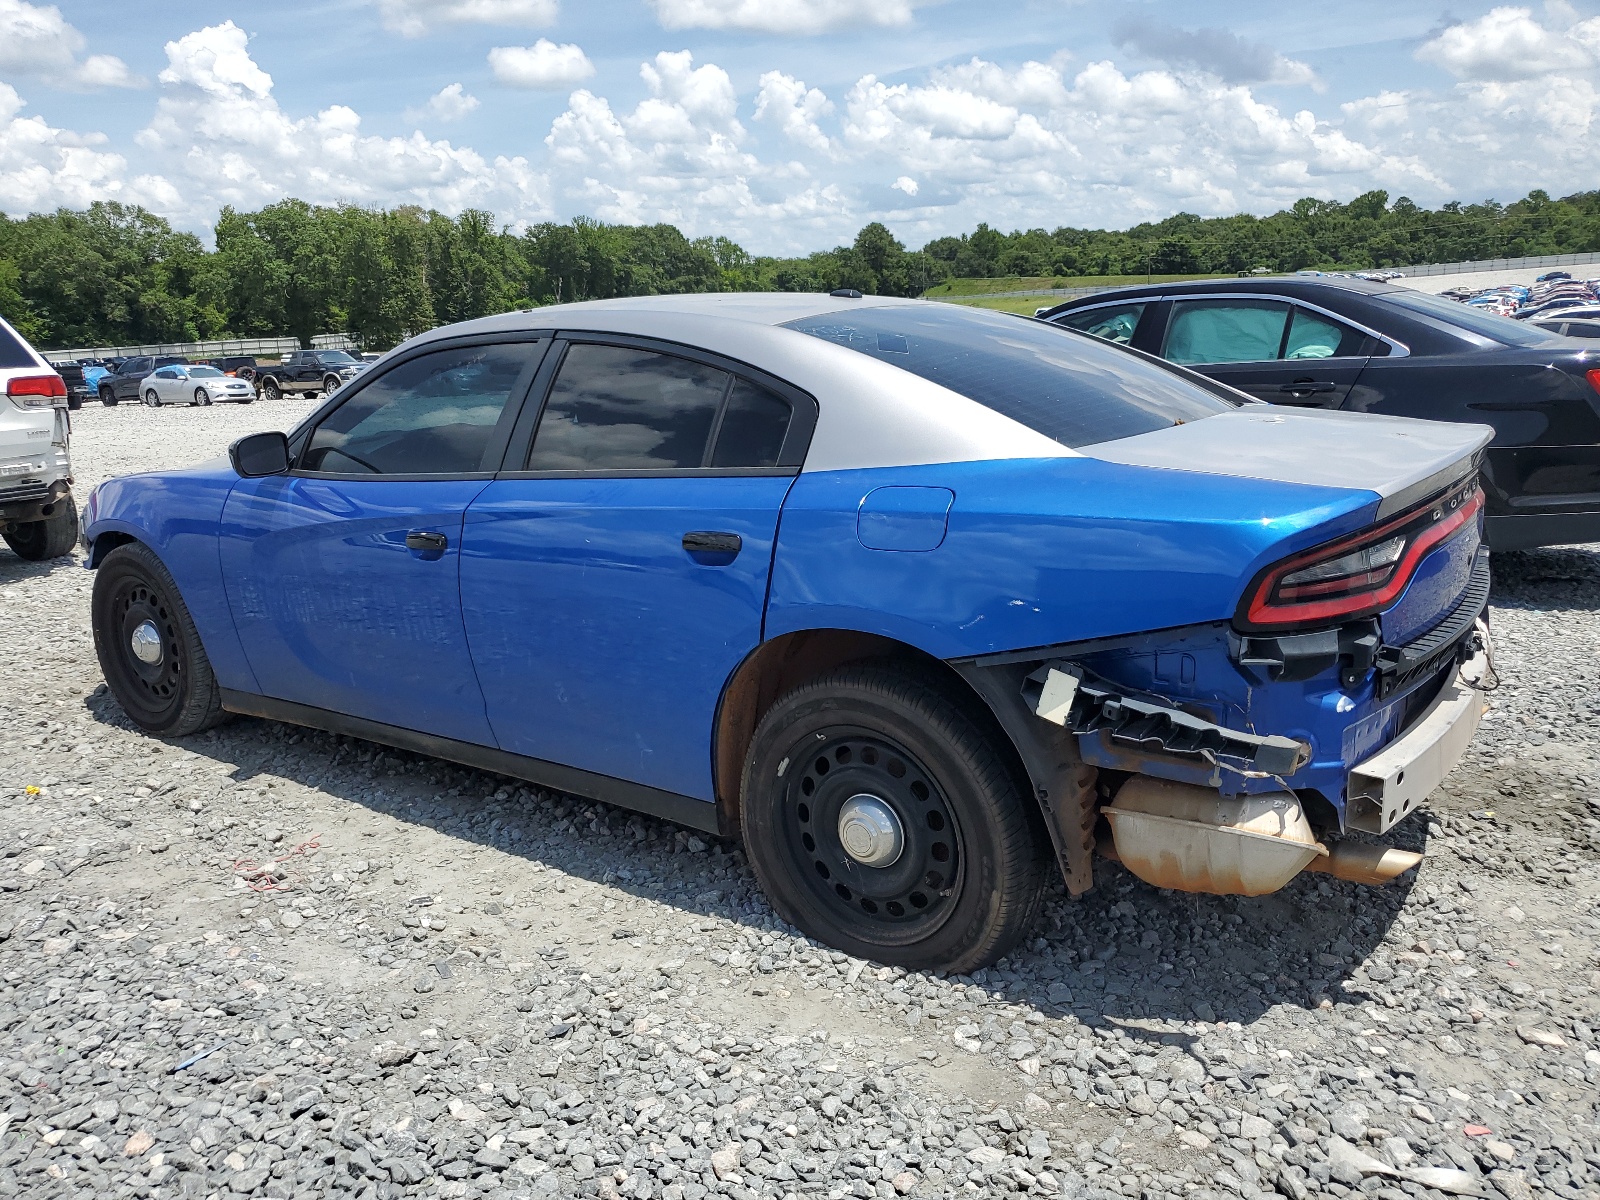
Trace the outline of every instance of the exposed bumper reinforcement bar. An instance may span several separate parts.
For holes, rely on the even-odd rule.
[[[1481,648],[1468,659],[1408,730],[1376,754],[1349,770],[1347,786],[1347,823],[1350,828],[1374,834],[1385,833],[1418,806],[1449,773],[1471,740],[1481,719],[1484,706],[1479,686],[1491,664],[1487,627],[1478,622]]]
[[[1240,769],[1268,776],[1289,776],[1310,760],[1310,747],[1301,741],[1277,735],[1263,737],[1226,728],[1169,705],[1126,696],[1108,686],[1086,679],[1080,666],[1060,661],[1047,664],[1025,678],[1022,696],[1038,717],[1062,726],[1080,737],[1086,761],[1094,762],[1091,739],[1108,743],[1110,747],[1138,754],[1163,754],[1212,766],[1220,759],[1232,760]]]

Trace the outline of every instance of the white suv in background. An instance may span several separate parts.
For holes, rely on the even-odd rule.
[[[69,450],[70,428],[65,380],[8,324],[0,319],[0,415],[0,537],[18,556],[35,561],[67,555],[78,542],[78,513],[71,493],[72,473]]]

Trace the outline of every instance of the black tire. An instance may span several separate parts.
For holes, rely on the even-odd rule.
[[[262,398],[268,401],[276,401],[282,399],[282,391],[276,379],[269,377],[262,383],[260,391]]]
[[[116,406],[119,401],[113,389],[109,387],[103,387],[99,389],[99,399],[103,406]]]
[[[338,376],[333,375],[329,375],[324,378],[322,388],[324,396],[331,395],[339,387],[341,382]]]
[[[202,387],[196,389],[194,395],[194,403],[199,406],[211,406],[212,402],[208,392]]]
[[[780,698],[759,724],[747,758],[742,790],[744,843],[756,875],[778,915],[809,935],[856,957],[909,968],[965,973],[992,964],[1018,943],[1035,922],[1052,861],[1039,815],[1007,760],[980,726],[930,681],[882,665],[843,667]],[[875,798],[898,819],[902,847],[898,857],[883,866],[866,866],[845,852],[837,825],[843,803],[863,795]]]
[[[146,406],[154,408],[162,406],[162,402],[157,392],[153,389],[147,389],[144,395],[144,402]]]
[[[51,516],[43,520],[19,524],[9,531],[0,536],[19,557],[32,561],[43,561],[69,555],[79,541],[79,519],[74,499],[69,495],[58,502]]]
[[[109,688],[131,721],[149,733],[183,737],[217,725],[227,717],[220,704],[220,691],[193,622],[174,581],[157,556],[141,543],[129,543],[111,550],[98,569],[94,580],[91,609],[95,650]],[[161,658],[155,663],[144,663],[133,653],[133,633],[148,622],[159,637]]]

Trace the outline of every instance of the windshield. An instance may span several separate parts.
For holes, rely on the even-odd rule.
[[[350,354],[340,351],[330,351],[321,353],[321,361],[325,364],[347,364],[357,362]]]
[[[221,377],[225,374],[220,370],[214,367],[208,366],[197,366],[189,369],[189,376],[192,378],[202,378]]]
[[[1229,411],[1237,406],[1194,385],[1171,370],[1099,340],[1048,323],[952,304],[932,302],[917,305],[849,310],[791,321],[786,327],[854,349],[961,394],[1071,448],[1137,435]]]
[[[1507,317],[1465,304],[1409,289],[1382,293],[1382,299],[1418,313],[1444,321],[1502,344],[1521,347],[1559,346],[1562,340],[1559,336]]]

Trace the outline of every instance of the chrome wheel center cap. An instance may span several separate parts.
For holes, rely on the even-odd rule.
[[[901,856],[904,846],[904,833],[899,819],[889,805],[877,797],[869,794],[858,794],[849,798],[841,808],[838,820],[838,835],[845,852],[855,861],[863,865],[880,868],[890,866]]]
[[[159,664],[164,656],[160,634],[152,622],[144,621],[135,628],[130,639],[132,653],[144,664],[153,666]]]

